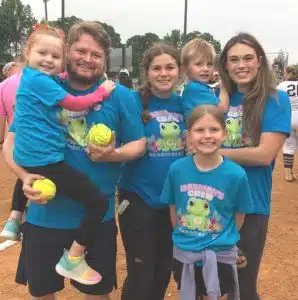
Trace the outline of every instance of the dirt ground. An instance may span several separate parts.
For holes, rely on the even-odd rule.
[[[259,288],[262,300],[275,300],[298,299],[298,275],[297,271],[298,267],[298,181],[291,183],[285,183],[283,179],[282,167],[280,157],[275,168],[274,177],[272,203],[272,213],[270,221],[270,229],[260,273],[259,284]],[[9,248],[0,252],[0,262],[2,266],[0,269],[0,300],[13,300],[28,299],[27,289],[14,283],[14,279],[20,246],[18,243]],[[15,178],[8,170],[1,157],[0,158],[0,226],[2,226],[9,213],[10,201]],[[125,275],[125,258],[120,236],[119,234],[118,269],[119,285],[121,288]],[[65,290],[59,294],[58,299],[71,300],[84,299],[67,283]],[[174,283],[171,282],[165,299],[174,300],[178,300],[178,295]],[[113,300],[120,299],[118,290],[112,296]],[[298,168],[296,162],[296,174],[298,174]]]

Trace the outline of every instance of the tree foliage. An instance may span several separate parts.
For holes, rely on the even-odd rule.
[[[146,33],[143,35],[137,35],[133,36],[127,40],[126,45],[127,46],[132,46],[132,65],[133,69],[132,76],[135,77],[139,77],[140,73],[140,65],[142,60],[143,54],[145,51],[147,49],[155,42],[159,41],[160,39],[157,34],[152,33],[148,32],[150,33]]]
[[[71,27],[75,24],[83,21],[82,19],[75,16],[70,16],[72,17],[65,17],[63,22],[62,18],[58,18],[58,19],[54,21],[50,21],[48,22],[50,26],[51,26],[62,29],[63,29],[64,33],[65,31],[66,36],[68,32]]]
[[[275,74],[275,76],[277,83],[281,83],[279,82],[283,81],[284,75],[284,71],[286,67],[287,55],[287,53],[286,53],[281,50],[280,50],[277,57],[274,60],[272,66],[272,68]]]
[[[23,5],[21,0],[0,0],[0,62],[9,60],[14,56],[20,54],[20,50],[24,41],[27,37],[33,25],[37,22],[33,15],[29,5]],[[133,71],[133,76],[139,76],[139,69],[144,51],[148,48],[155,42],[160,40],[159,36],[151,31],[142,35],[135,35],[128,39],[125,46],[132,46],[133,55],[132,59]],[[189,32],[186,36],[179,30],[175,29],[163,37],[163,41],[174,46],[175,47],[180,50],[185,44],[187,42],[194,38],[201,38],[206,40],[213,45],[217,53],[221,53],[221,46],[220,41],[216,40],[210,33],[202,33],[198,31]],[[60,18],[48,22],[50,26],[61,28],[65,31],[66,35],[71,27],[76,23],[83,21],[82,19],[75,16],[64,17],[64,21]],[[113,26],[99,21],[95,21],[101,24],[110,36],[111,37],[112,47],[117,48],[122,46],[120,34],[116,32]],[[46,23],[43,19],[41,22]]]
[[[180,49],[183,47],[184,43],[184,36],[182,32],[179,30],[175,29],[171,31],[171,33],[166,34],[163,38],[163,40],[164,42],[173,46],[178,49]]]
[[[63,22],[61,18],[56,19],[58,20],[48,22],[51,26],[63,29],[66,35],[67,35],[70,28],[75,24],[83,21],[84,20],[75,16],[70,16],[72,17],[65,17]],[[121,47],[121,39],[120,34],[115,31],[114,27],[103,22],[95,21],[96,22],[102,25],[102,26],[110,36],[111,40],[112,47]]]
[[[178,49],[182,49],[183,46],[189,41],[195,38],[199,38],[203,39],[207,41],[213,45],[217,54],[221,53],[221,46],[220,41],[214,39],[213,35],[209,33],[202,33],[198,31],[194,31],[187,33],[185,37],[184,34],[179,30],[175,29],[170,32],[164,36],[163,40],[167,43],[172,45]]]
[[[122,46],[121,42],[121,38],[119,33],[116,32],[113,26],[107,24],[102,22],[97,22],[100,23],[102,25],[106,32],[110,35],[112,47],[115,48],[120,47]]]
[[[36,22],[36,20],[33,16],[30,5],[23,5],[21,0],[2,0],[0,6],[0,61],[6,61],[14,56],[19,55],[24,42],[33,26]]]

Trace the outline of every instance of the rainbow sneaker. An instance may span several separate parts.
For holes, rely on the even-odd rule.
[[[21,237],[21,226],[20,222],[14,219],[8,219],[1,233],[0,232],[0,237],[6,240],[19,241]]]
[[[65,250],[65,251],[59,262],[56,266],[55,268],[57,273],[66,278],[68,278],[78,282],[82,284],[88,285],[92,285],[96,284],[101,281],[102,277],[99,273],[94,270],[86,263],[84,254],[78,262],[74,263],[68,258],[68,251]]]

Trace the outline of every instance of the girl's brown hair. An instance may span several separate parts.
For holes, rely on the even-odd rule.
[[[204,116],[206,115],[210,115],[219,123],[223,130],[226,128],[224,111],[223,109],[217,106],[211,105],[200,105],[192,111],[190,115],[187,120],[187,126],[188,130],[191,130],[192,126]]]
[[[178,51],[173,47],[164,43],[155,43],[144,53],[141,65],[141,86],[139,89],[141,95],[143,107],[142,118],[144,123],[147,123],[151,118],[148,111],[149,99],[152,95],[150,84],[148,80],[148,72],[151,64],[154,58],[161,55],[166,54],[170,55],[176,62],[179,68],[181,67],[180,59],[180,55]]]
[[[219,60],[219,70],[221,79],[223,84],[226,88],[230,95],[237,90],[237,85],[231,80],[227,68],[228,52],[235,44],[244,44],[254,49],[260,64],[260,67],[256,77],[251,84],[249,92],[244,95],[243,110],[243,132],[247,137],[251,139],[254,146],[258,145],[260,140],[262,121],[262,117],[265,105],[270,95],[272,95],[275,91],[275,84],[273,74],[269,67],[269,64],[264,50],[255,37],[247,33],[239,33],[239,34],[231,38],[224,47]]]

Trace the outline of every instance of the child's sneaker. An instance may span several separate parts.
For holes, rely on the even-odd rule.
[[[55,268],[57,273],[66,278],[69,278],[86,285],[91,285],[96,284],[101,281],[102,277],[99,273],[94,270],[86,263],[84,255],[83,255],[79,261],[74,263],[69,259],[68,255],[68,251],[65,251],[58,264],[57,264]]]
[[[5,239],[8,240],[19,241],[21,236],[21,225],[19,221],[12,219],[8,219],[1,233],[0,232],[0,237]]]

